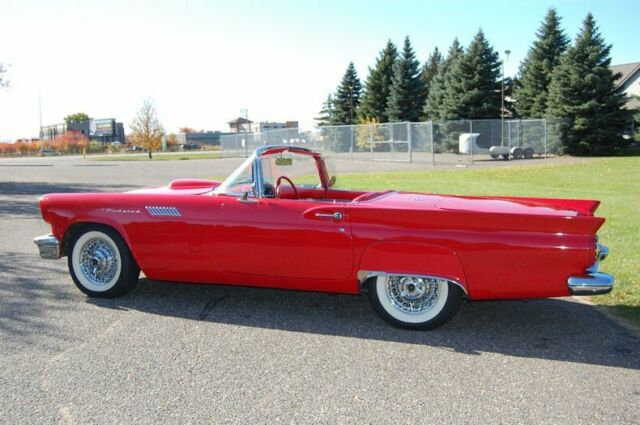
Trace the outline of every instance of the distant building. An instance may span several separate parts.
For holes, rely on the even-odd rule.
[[[623,91],[629,99],[626,104],[626,108],[631,110],[640,108],[640,102],[637,96],[640,96],[640,62],[631,63],[611,66],[613,73],[619,73],[623,76],[617,80],[618,87],[622,87]]]
[[[246,133],[251,132],[251,124],[254,122],[243,117],[240,117],[228,122],[230,131],[232,133]]]
[[[186,133],[182,132],[176,134],[176,140],[178,144],[182,146],[186,145],[209,146],[213,146],[220,145],[220,138],[222,135],[231,134],[229,133],[223,133],[219,131],[205,131],[201,132],[190,132]]]
[[[228,122],[231,133],[260,133],[274,130],[290,128],[298,128],[298,121],[272,122],[270,121],[254,122],[243,117],[240,117]]]
[[[40,139],[45,141],[52,140],[59,136],[66,134],[68,132],[72,132],[83,135],[91,141],[96,141],[104,143],[110,143],[119,142],[125,145],[126,139],[123,123],[119,122],[112,118],[106,119],[91,119],[87,121],[70,122],[69,124],[63,123],[45,126],[42,127],[40,133]]]
[[[260,133],[267,131],[290,128],[298,128],[298,121],[275,122],[263,121],[265,122],[254,123],[250,124],[251,132]]]

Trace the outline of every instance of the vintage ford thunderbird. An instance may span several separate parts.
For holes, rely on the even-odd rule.
[[[164,187],[154,187],[123,193],[48,194],[40,199],[41,214],[53,233],[35,238],[42,258],[56,259],[67,255],[71,277],[80,290],[92,297],[116,297],[133,290],[141,270],[150,280],[254,286],[350,294],[368,293],[375,312],[395,326],[416,329],[429,329],[441,325],[455,314],[463,297],[471,301],[604,294],[612,289],[614,278],[597,270],[608,251],[595,236],[605,219],[593,215],[600,202],[589,200],[455,196],[392,191],[370,192],[336,189],[336,179],[320,154],[302,147],[266,146],[258,149],[222,183],[206,180],[177,180]]]

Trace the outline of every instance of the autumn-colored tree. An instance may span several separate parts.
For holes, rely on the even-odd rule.
[[[152,153],[160,149],[164,132],[163,128],[157,117],[157,112],[153,100],[149,98],[145,100],[143,105],[130,125],[131,132],[130,139],[133,144],[141,147],[148,152],[149,159],[152,159]]]
[[[179,132],[188,134],[189,133],[194,133],[197,131],[190,127],[180,127],[179,130]]]
[[[175,149],[178,144],[178,139],[176,134],[172,133],[171,133],[167,135],[166,139],[166,143],[167,149],[171,151]]]

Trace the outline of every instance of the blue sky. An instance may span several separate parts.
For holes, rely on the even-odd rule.
[[[534,34],[549,7],[556,7],[567,33],[573,38],[589,10],[593,13],[606,41],[612,44],[613,63],[640,62],[639,1],[463,1],[232,1],[52,1],[4,0],[0,17],[0,61],[10,64],[11,88],[0,92],[0,140],[34,136],[38,131],[38,93],[42,99],[43,123],[58,123],[69,113],[83,111],[96,118],[114,117],[128,124],[147,96],[154,99],[167,132],[177,131],[180,126],[226,131],[226,123],[246,107],[252,120],[299,120],[303,127],[310,128],[325,96],[335,89],[349,61],[354,62],[362,80],[388,38],[400,45],[407,34],[422,62],[436,45],[445,52],[456,35],[465,46],[481,27],[497,51],[511,50],[505,73],[514,74],[534,38]]]

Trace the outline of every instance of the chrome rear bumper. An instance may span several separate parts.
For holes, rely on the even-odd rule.
[[[34,243],[38,246],[41,258],[46,259],[60,259],[59,245],[60,246],[59,240],[54,236],[49,234],[47,235],[42,235],[34,238]]]
[[[576,277],[570,277],[568,280],[568,284],[569,290],[572,295],[596,295],[609,293],[612,290],[614,282],[614,277],[604,273],[596,272],[594,273],[590,273],[584,276]]]
[[[586,274],[582,276],[575,276],[569,277],[567,282],[569,291],[572,295],[596,295],[609,293],[613,288],[615,278],[609,274],[598,272],[599,263],[605,259],[608,255],[609,251],[607,247],[601,244],[597,243],[596,250],[596,260],[594,264],[586,270]]]

